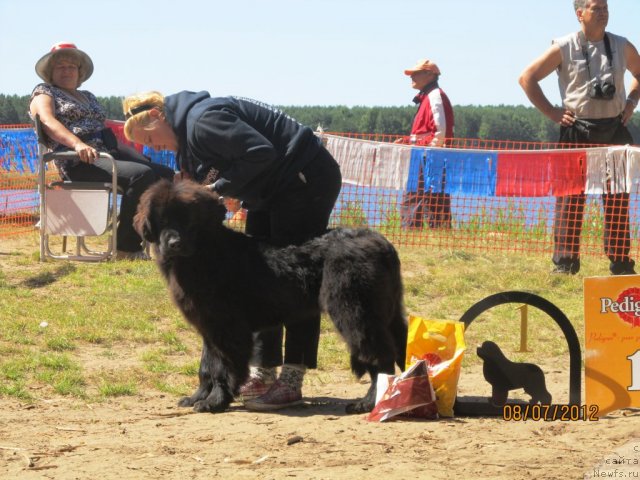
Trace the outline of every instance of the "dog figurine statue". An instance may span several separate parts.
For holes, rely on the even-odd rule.
[[[531,363],[518,363],[508,360],[496,343],[486,340],[477,350],[477,354],[483,361],[483,374],[488,383],[492,386],[492,392],[491,403],[495,406],[504,406],[507,401],[509,391],[514,389],[523,388],[526,393],[531,396],[530,404],[551,404],[552,398],[546,387],[545,376],[540,367]]]

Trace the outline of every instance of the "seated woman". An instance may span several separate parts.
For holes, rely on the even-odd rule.
[[[174,172],[171,168],[150,162],[134,149],[117,141],[113,132],[104,125],[106,118],[105,111],[91,92],[77,88],[93,74],[93,63],[89,56],[71,43],[58,43],[35,64],[36,73],[47,83],[38,84],[31,94],[30,113],[33,118],[38,113],[49,140],[48,147],[54,151],[73,150],[79,155],[76,159],[54,160],[63,180],[110,182],[112,166],[110,160],[99,158],[99,152],[109,153],[116,159],[118,184],[123,190],[117,230],[117,259],[149,259],[142,247],[142,240],[133,228],[132,223],[139,199],[143,192],[160,178],[173,179]]]

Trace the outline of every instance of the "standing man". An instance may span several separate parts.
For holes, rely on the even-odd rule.
[[[553,41],[551,47],[524,70],[519,79],[519,83],[535,107],[560,126],[560,143],[629,145],[634,142],[626,125],[639,101],[640,57],[637,50],[626,38],[606,32],[609,16],[607,0],[574,0],[574,9],[581,26],[580,30]],[[554,224],[554,273],[575,274],[580,270],[580,239],[585,201],[585,192],[579,194],[557,197]],[[610,270],[613,275],[635,274],[634,261],[630,258],[629,193],[603,193],[605,222],[604,249],[610,261]],[[551,104],[538,83],[556,70],[563,105],[559,108]],[[624,74],[628,69],[634,77],[629,97],[625,95]]]
[[[404,71],[405,75],[410,76],[413,88],[419,91],[413,100],[419,106],[411,130],[411,143],[424,146],[441,147],[445,145],[445,141],[453,137],[454,129],[454,118],[453,109],[447,96],[438,84],[440,73],[439,67],[428,59],[418,61],[416,65]],[[450,195],[444,192],[445,172],[442,177],[442,192],[432,193],[432,186],[425,192],[425,184],[424,174],[425,162],[421,163],[419,170],[416,191],[408,190],[403,199],[401,213],[403,226],[413,228],[422,228],[424,216],[428,216],[430,228],[451,228],[451,204]]]

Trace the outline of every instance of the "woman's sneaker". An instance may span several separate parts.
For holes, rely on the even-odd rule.
[[[239,394],[239,399],[244,402],[254,399],[263,395],[268,391],[274,383],[274,380],[265,379],[258,377],[251,377],[240,387]]]
[[[301,404],[302,398],[301,389],[297,389],[277,379],[269,390],[261,396],[244,402],[245,407],[249,410],[256,411],[272,411]]]

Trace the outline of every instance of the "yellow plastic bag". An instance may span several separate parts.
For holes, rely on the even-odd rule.
[[[429,365],[429,377],[436,394],[436,402],[440,416],[453,417],[453,408],[457,394],[457,388],[463,354],[466,347],[464,339],[464,323],[460,322],[433,320],[424,319],[410,315],[407,343],[406,362],[407,368],[419,360],[425,360]]]

